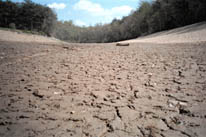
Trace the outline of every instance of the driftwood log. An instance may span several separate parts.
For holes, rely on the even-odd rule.
[[[116,46],[129,46],[129,43],[116,43]]]

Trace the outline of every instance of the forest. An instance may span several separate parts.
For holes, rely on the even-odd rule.
[[[0,0],[0,27],[7,28],[16,29],[33,31],[38,32],[41,34],[45,34],[46,35],[51,36],[55,26],[57,19],[56,14],[48,7],[38,4],[35,3],[30,0],[25,0],[24,2],[20,3],[15,3],[11,1],[8,0],[4,1]]]
[[[54,11],[48,7],[33,3],[31,0],[26,0],[22,3],[16,3],[9,1],[5,1],[0,0],[0,27],[5,27],[42,32],[49,36],[53,36],[59,39],[70,42],[89,43],[100,43],[113,42],[135,38],[157,32],[187,25],[199,22],[206,20],[206,0],[155,0],[151,2],[142,1],[139,7],[129,15],[119,20],[115,18],[110,24],[98,24],[94,26],[85,27],[81,27],[77,26],[71,21],[58,21],[56,15]]]

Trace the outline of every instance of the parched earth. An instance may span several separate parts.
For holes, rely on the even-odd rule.
[[[155,44],[133,43],[128,47],[118,47],[113,44],[60,44],[62,45],[13,42],[6,42],[0,41],[0,136],[3,137],[112,137],[204,137],[206,134],[206,42],[181,44]]]

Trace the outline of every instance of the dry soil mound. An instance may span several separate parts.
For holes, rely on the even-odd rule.
[[[0,41],[4,41],[17,42],[31,42],[46,43],[59,43],[60,41],[60,40],[50,37],[48,37],[37,35],[23,33],[15,32],[10,31],[0,30]]]
[[[205,42],[206,40],[206,22],[201,22],[196,24],[190,25],[183,27],[178,28],[166,31],[156,33],[143,37],[141,37],[137,39],[129,40],[123,42],[126,42],[133,43],[137,42],[152,43],[190,43]]]

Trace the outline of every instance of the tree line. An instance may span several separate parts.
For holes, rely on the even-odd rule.
[[[53,29],[57,20],[56,15],[49,7],[38,4],[35,3],[30,0],[25,0],[24,2],[18,3],[17,3],[7,0],[6,1],[0,0],[0,27],[10,28],[17,29],[34,31],[38,32],[42,32],[42,33],[47,35],[51,35],[53,31]]]
[[[109,24],[101,25],[97,24],[96,26],[92,27],[78,27],[71,23],[73,22],[59,22],[57,26],[56,25],[56,30],[54,34],[57,38],[68,41],[84,42],[112,42],[130,39],[160,31],[171,29],[199,22],[206,20],[206,0],[156,0],[149,2],[143,1],[137,9],[130,14],[130,15],[119,20],[115,19]]]
[[[8,0],[4,1],[0,0],[0,27],[7,27],[33,31],[42,32],[50,36],[51,35],[59,39],[70,42],[90,43],[94,43],[113,42],[135,38],[156,32],[175,28],[199,22],[206,20],[206,0],[153,0],[152,2],[142,1],[139,7],[129,15],[120,19],[114,19],[111,23],[107,24],[98,24],[94,26],[85,27],[81,27],[77,26],[71,21],[57,21],[56,14],[49,7],[34,3],[30,0],[26,0],[21,3],[15,3]]]

